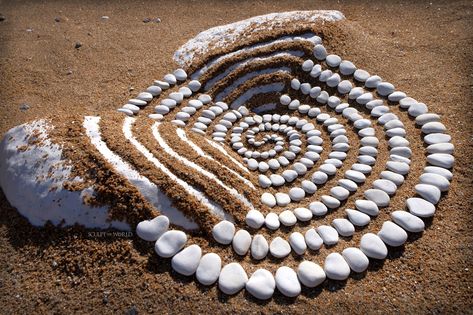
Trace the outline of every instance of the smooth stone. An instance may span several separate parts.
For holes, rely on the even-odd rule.
[[[365,87],[368,88],[376,88],[382,81],[381,77],[380,77],[376,75],[372,75],[374,76],[371,76],[367,79],[366,79],[365,83]]]
[[[305,241],[308,247],[312,250],[319,250],[321,247],[323,243],[323,240],[316,231],[314,228],[307,230],[304,236]]]
[[[365,200],[359,199],[355,201],[355,205],[358,210],[368,215],[373,216],[377,216],[379,213],[379,209],[376,203],[370,200]]]
[[[340,206],[341,202],[337,199],[331,196],[326,195],[322,195],[321,198],[321,200],[328,208],[333,209],[337,208]]]
[[[444,192],[448,191],[450,184],[450,182],[443,176],[438,174],[432,173],[423,173],[419,178],[420,183],[425,184],[429,184],[437,187],[440,191]]]
[[[328,175],[324,172],[320,171],[317,171],[313,173],[311,178],[312,182],[318,185],[324,184],[328,179]]]
[[[225,245],[227,245],[231,243],[234,235],[235,233],[235,227],[233,223],[229,221],[223,220],[215,225],[212,230],[212,234],[215,240],[219,243]]]
[[[151,119],[156,120],[154,121],[159,121],[163,119],[164,118],[163,115],[159,114],[150,114],[147,116]]]
[[[188,113],[182,112],[178,112],[176,115],[176,119],[179,120],[185,121],[189,120],[190,116]]]
[[[324,264],[324,271],[326,275],[329,279],[338,280],[340,281],[345,280],[349,277],[350,273],[350,268],[348,264],[343,257],[343,256],[338,253],[330,253],[326,258]]]
[[[159,80],[155,80],[153,84],[158,87],[162,89],[160,90],[165,90],[169,88],[170,86],[171,85],[167,82],[166,82]]]
[[[297,202],[298,201],[302,200],[305,196],[305,192],[302,188],[296,187],[292,187],[289,192],[289,196],[291,199],[292,200]]]
[[[134,115],[133,111],[129,109],[125,108],[119,108],[118,110],[117,108],[117,112],[123,113],[128,116],[130,116],[130,117]]]
[[[153,99],[153,95],[151,93],[147,92],[140,92],[136,97],[137,99],[142,100],[148,102],[152,100]]]
[[[353,87],[352,83],[348,80],[342,80],[338,85],[337,89],[340,94],[346,94],[350,92]]]
[[[436,143],[438,144],[434,144],[430,145],[426,148],[427,152],[433,154],[435,153],[452,154],[454,150],[454,145],[451,143]]]
[[[322,267],[315,263],[310,261],[304,261],[299,264],[297,272],[298,278],[301,283],[306,287],[313,288],[323,283],[326,279],[326,275]]]
[[[277,258],[283,258],[290,254],[291,250],[291,246],[290,246],[289,242],[288,242],[280,237],[277,237],[273,239],[273,240],[270,244],[269,248],[271,255]]]
[[[428,166],[424,168],[424,173],[431,173],[443,176],[445,178],[448,180],[451,180],[453,176],[453,174],[448,170],[444,168],[433,166]]]
[[[417,116],[415,119],[416,124],[422,126],[425,124],[432,122],[436,122],[440,121],[440,116],[434,113],[427,113]]]
[[[360,226],[360,227],[365,226],[370,223],[371,219],[368,215],[360,211],[351,209],[345,209],[348,218],[353,225]]]
[[[338,242],[339,238],[338,233],[335,228],[332,227],[327,225],[322,225],[318,227],[317,226],[316,230],[319,235],[322,239],[324,243],[326,246],[330,246],[334,245]]]
[[[297,208],[293,210],[294,214],[299,221],[305,222],[311,220],[313,215],[311,211],[309,209],[300,207],[302,208]]]
[[[347,76],[351,75],[356,71],[356,67],[352,62],[345,60],[344,60],[340,63],[339,67],[340,73],[343,75]]]
[[[380,237],[375,234],[371,233],[367,233],[362,236],[360,243],[360,248],[363,253],[370,258],[379,259],[385,259],[388,253],[388,249]]]
[[[312,182],[308,180],[304,180],[301,182],[301,186],[304,191],[308,194],[314,194],[316,192],[317,188],[317,186]]]
[[[163,234],[168,230],[169,226],[169,220],[167,216],[161,215],[151,220],[142,221],[137,225],[136,230],[137,235],[142,239],[146,241],[155,241]]]
[[[421,196],[424,199],[432,203],[433,204],[437,204],[439,201],[441,197],[441,191],[435,186],[427,184],[419,184],[415,186],[415,190],[417,194]]]
[[[323,60],[326,58],[327,54],[327,52],[324,46],[319,44],[317,44],[314,48],[313,55],[314,53],[315,58],[319,60]]]
[[[408,97],[401,99],[399,102],[400,107],[404,109],[407,109],[414,104],[419,103],[416,100],[410,97]]]
[[[195,80],[191,80],[188,85],[189,89],[193,92],[197,92],[201,87],[201,83],[199,81]]]
[[[163,80],[171,85],[173,85],[177,83],[177,81],[176,77],[172,74],[166,74],[163,79]]]
[[[258,167],[258,162],[254,159],[249,159],[247,163],[249,169],[252,170],[256,170]]]
[[[408,107],[408,114],[411,116],[416,117],[420,115],[424,114],[428,112],[428,107],[423,103],[415,103]]]
[[[227,295],[231,295],[235,294],[245,287],[246,282],[248,281],[248,277],[246,273],[240,264],[234,262],[228,264],[223,267],[220,273],[218,281],[218,285],[220,290]]]
[[[155,247],[155,251],[160,257],[169,258],[175,255],[178,251],[182,249],[187,241],[187,237],[185,233],[181,231],[174,230],[170,230],[162,234],[156,242]]]
[[[355,163],[352,165],[352,169],[356,171],[358,171],[364,174],[370,174],[372,171],[372,167],[368,165],[365,164]]]
[[[271,174],[269,178],[272,185],[277,187],[280,186],[284,185],[286,181],[285,180],[283,176],[276,174]]]
[[[270,187],[272,183],[271,180],[265,175],[261,174],[258,176],[258,180],[260,187],[265,188],[266,188]]]
[[[253,239],[251,243],[251,250],[250,248],[252,258],[259,260],[265,258],[269,250],[269,246],[267,241],[262,234],[258,234],[253,237]]]
[[[395,211],[391,213],[392,220],[397,224],[406,230],[410,232],[417,233],[424,231],[425,227],[425,224],[422,219],[406,211]]]
[[[402,184],[404,182],[404,178],[402,175],[395,173],[391,171],[382,171],[380,175],[381,178],[384,179],[388,180],[392,182],[398,186]]]
[[[244,230],[239,230],[234,236],[232,241],[232,245],[235,252],[239,255],[246,255],[250,247],[252,241],[251,236],[248,231]]]
[[[210,103],[212,99],[210,95],[206,94],[201,94],[200,96],[199,94],[198,100],[202,102],[204,105]]]
[[[173,257],[171,261],[172,268],[177,272],[185,276],[189,276],[195,273],[199,265],[202,254],[201,248],[197,245],[193,244],[184,249]]]
[[[322,164],[319,168],[319,170],[327,174],[328,175],[334,175],[336,173],[337,169],[333,164]]]
[[[381,229],[378,233],[378,235],[381,239],[384,242],[388,245],[393,247],[397,247],[403,245],[406,241],[408,236],[405,230],[398,225],[390,221],[385,221]]]
[[[410,168],[409,164],[403,162],[389,161],[386,164],[387,169],[392,171],[396,173],[401,175],[405,175],[409,172]]]
[[[276,193],[276,197],[277,205],[280,206],[284,206],[288,205],[291,201],[291,200],[288,194],[284,193]]]
[[[265,223],[266,227],[267,227],[272,230],[277,230],[280,226],[279,216],[275,213],[271,213],[273,212],[266,214]]]
[[[221,258],[217,254],[213,253],[208,253],[201,258],[198,266],[196,270],[196,277],[199,282],[204,285],[210,285],[216,282],[219,276],[221,269]]]
[[[293,212],[290,210],[285,210],[279,214],[279,219],[281,223],[285,226],[292,226],[297,223],[297,219]]]
[[[389,180],[385,179],[378,179],[373,182],[373,186],[376,190],[377,189],[381,190],[385,192],[389,195],[393,195],[396,192],[397,188],[396,184],[393,182]]]
[[[121,108],[129,110],[133,113],[131,114],[137,114],[140,110],[140,108],[138,106],[130,104],[126,104]]]
[[[350,193],[348,190],[344,188],[339,186],[336,186],[330,189],[330,194],[334,197],[341,201],[345,200],[349,197]]]
[[[295,297],[301,293],[301,286],[296,273],[292,268],[286,266],[282,266],[277,270],[275,278],[277,287],[280,292],[284,295],[288,297]]]
[[[147,102],[143,100],[139,99],[135,99],[137,98],[133,99],[129,99],[128,102],[130,104],[142,107],[143,106],[147,105]]]
[[[376,163],[376,159],[374,157],[365,155],[360,155],[357,157],[357,161],[362,164],[370,165],[374,165]]]
[[[377,86],[376,88],[379,95],[383,96],[387,96],[395,91],[394,85],[388,82],[380,82]]]
[[[252,210],[249,211],[246,216],[246,221],[247,225],[251,227],[251,228],[258,229],[264,224],[265,220],[264,216],[263,215],[260,211],[252,209]]]
[[[428,154],[427,159],[428,163],[434,166],[442,167],[448,169],[452,168],[454,164],[455,160],[453,156],[451,154],[439,153],[434,153],[429,155]]]
[[[447,143],[451,141],[451,136],[447,134],[441,133],[431,133],[433,134],[429,134],[424,137],[424,142],[430,145],[430,144],[443,143]]]
[[[436,211],[435,205],[424,199],[415,197],[413,198],[408,198],[406,202],[408,208],[410,212],[411,213],[419,217],[432,217],[435,213],[435,209]]]
[[[272,274],[268,270],[264,269],[258,269],[252,274],[250,278],[245,285],[245,289],[252,295],[258,299],[262,300],[266,300],[272,297],[276,286],[276,283]]]
[[[309,208],[313,215],[318,216],[322,216],[326,214],[328,210],[327,206],[323,203],[319,201],[315,201],[315,202],[310,203]]]
[[[264,193],[263,193],[261,197],[261,202],[271,208],[275,206],[276,204],[276,198],[270,193],[266,193],[268,192]]]
[[[326,55],[325,63],[331,67],[338,67],[340,64],[342,60],[341,59],[338,55],[331,54],[327,56]]]
[[[366,198],[372,201],[379,207],[386,207],[388,206],[390,202],[390,198],[388,194],[384,191],[379,189],[369,189],[364,192],[365,199]]]
[[[350,180],[354,181],[356,183],[364,183],[365,179],[366,181],[366,176],[362,173],[358,171],[351,170],[347,170],[345,173],[345,177]]]
[[[346,248],[342,251],[342,255],[345,260],[348,264],[351,270],[352,270],[357,273],[361,273],[363,272],[368,268],[369,264],[369,260],[367,256],[359,249],[354,247],[349,247],[347,248]]]
[[[355,80],[356,80],[360,82],[365,82],[370,76],[370,75],[367,71],[359,69],[358,69],[354,72],[354,76]]]
[[[304,237],[301,233],[297,232],[293,232],[290,236],[289,238],[289,242],[291,246],[295,253],[299,255],[303,255],[307,248]]]
[[[342,218],[337,218],[332,221],[332,225],[334,226],[340,236],[349,237],[353,235],[355,231],[355,227],[354,226],[349,220]]]
[[[299,162],[297,162],[293,164],[293,170],[297,172],[298,175],[304,175],[307,171],[307,167],[303,164]]]
[[[395,91],[388,96],[388,100],[392,102],[399,102],[399,101],[407,96],[406,93],[399,91]]]
[[[294,181],[298,176],[297,172],[293,170],[286,170],[282,173],[282,177],[286,180],[284,181],[290,182]]]
[[[447,130],[446,129],[445,125],[440,122],[436,121],[432,121],[434,122],[429,122],[422,125],[421,130],[424,134],[439,133],[443,133]]]

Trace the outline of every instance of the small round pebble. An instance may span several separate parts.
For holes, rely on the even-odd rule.
[[[239,291],[244,288],[247,281],[248,281],[248,277],[246,273],[240,264],[234,262],[228,264],[223,267],[220,273],[218,281],[218,285],[220,290],[227,295],[231,295],[235,294]]]
[[[165,232],[162,236],[161,234],[160,238],[156,241],[155,248],[156,253],[161,257],[169,258],[175,255],[178,251],[182,249],[187,241],[187,237],[184,232],[175,230]]]
[[[219,243],[225,245],[227,245],[231,243],[234,235],[235,233],[235,227],[233,223],[229,221],[225,220],[223,220],[214,226],[212,230],[212,234],[215,240]]]
[[[367,233],[362,236],[360,243],[360,248],[366,256],[376,259],[384,259],[387,257],[388,251],[386,246],[382,240],[376,235],[372,233]]]
[[[350,268],[348,264],[343,257],[343,256],[338,253],[331,253],[326,257],[324,265],[324,271],[327,277],[334,280],[339,280],[341,281],[347,279],[350,273]]]
[[[282,266],[277,270],[275,278],[277,287],[280,292],[284,295],[288,297],[294,297],[298,296],[301,292],[301,286],[296,273],[292,268],[286,266]]]
[[[298,277],[301,283],[306,287],[313,288],[321,284],[325,281],[326,275],[322,267],[315,263],[310,261],[304,261],[299,264],[297,272]]]
[[[276,283],[272,274],[268,270],[264,269],[258,269],[252,274],[250,278],[246,284],[245,289],[252,295],[258,299],[262,300],[266,300],[272,297],[276,286]]]
[[[210,285],[214,283],[218,279],[221,269],[221,258],[217,254],[213,253],[208,253],[201,258],[198,266],[196,272],[196,277],[199,282],[204,285]]]

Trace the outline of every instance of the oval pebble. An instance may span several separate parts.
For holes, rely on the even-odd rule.
[[[251,256],[255,259],[260,260],[264,258],[267,254],[269,250],[269,246],[267,241],[263,235],[259,234],[258,234],[253,237],[253,239],[251,243]]]
[[[324,265],[324,271],[327,277],[334,280],[339,280],[341,281],[347,279],[350,273],[350,268],[348,264],[343,257],[343,256],[338,253],[331,253],[326,257]]]
[[[275,237],[271,242],[269,248],[271,255],[277,258],[283,258],[290,254],[291,250],[291,247],[289,243],[285,240],[280,237]]]
[[[265,300],[271,298],[273,294],[275,289],[276,283],[272,274],[268,270],[264,269],[258,269],[252,274],[250,278],[246,283],[245,287],[248,292],[255,297],[261,300]]]
[[[228,264],[223,267],[220,273],[218,281],[218,285],[220,290],[227,295],[231,295],[235,294],[239,291],[244,288],[247,281],[248,281],[248,277],[246,273],[240,264],[234,262]]]
[[[406,232],[406,231],[396,224],[390,221],[385,221],[381,229],[378,233],[378,235],[386,244],[391,246],[396,247],[403,245],[406,241],[408,236]]]
[[[168,230],[169,226],[169,220],[167,216],[161,215],[151,220],[146,220],[139,223],[136,228],[136,232],[138,236],[142,239],[146,241],[155,241],[164,233]]]
[[[195,273],[199,265],[202,254],[201,248],[197,244],[193,244],[184,249],[173,257],[171,261],[172,268],[177,272],[185,276],[189,276]]]
[[[292,268],[286,266],[282,266],[277,270],[275,278],[277,288],[282,294],[288,297],[295,297],[301,293],[301,286],[296,273]]]
[[[367,233],[362,236],[360,243],[360,248],[364,254],[370,258],[379,259],[384,259],[387,257],[388,251],[386,246],[379,236],[372,233]]]
[[[406,230],[410,232],[417,233],[424,231],[425,227],[425,223],[418,217],[408,212],[404,211],[394,211],[391,215],[393,221],[400,226]]]
[[[313,288],[321,284],[325,281],[326,275],[322,267],[315,263],[310,261],[304,261],[299,264],[297,272],[298,277],[301,283],[306,287]]]
[[[232,240],[232,245],[235,252],[239,255],[246,255],[250,247],[251,243],[251,235],[245,230],[239,230],[234,236]]]
[[[352,247],[347,247],[349,248],[345,248],[342,252],[342,255],[345,260],[348,264],[351,270],[352,270],[357,273],[361,273],[365,271],[368,267],[369,263],[369,259],[368,258],[360,249]]]
[[[156,252],[160,257],[169,258],[175,255],[178,251],[182,249],[187,241],[187,237],[185,233],[181,231],[174,230],[170,230],[161,235],[156,242],[155,247]]]
[[[339,242],[337,241],[339,240],[338,233],[333,227],[326,225],[322,225],[318,227],[317,226],[316,231],[322,239],[324,243],[326,246],[330,246],[334,245]]]
[[[435,205],[426,200],[421,198],[414,197],[412,198],[408,198],[406,202],[408,208],[410,212],[411,213],[419,217],[431,217],[434,215],[436,208],[435,210]]]
[[[227,245],[231,243],[234,235],[235,233],[235,227],[233,223],[229,221],[225,220],[223,220],[215,225],[212,230],[212,234],[215,240],[219,243],[225,245]]]
[[[297,232],[292,232],[289,238],[289,242],[292,248],[296,254],[301,255],[306,251],[307,247],[304,237],[301,233]]]

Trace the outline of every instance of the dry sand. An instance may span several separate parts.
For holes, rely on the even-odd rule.
[[[433,112],[439,113],[452,136],[457,160],[450,192],[443,197],[430,227],[421,238],[409,242],[403,249],[393,252],[383,264],[374,264],[365,275],[350,279],[345,283],[329,282],[322,288],[306,290],[296,299],[286,299],[277,292],[269,302],[259,302],[243,292],[231,297],[223,296],[215,287],[203,287],[190,278],[182,277],[171,271],[169,260],[159,259],[148,245],[129,235],[105,235],[74,228],[63,230],[53,228],[33,229],[8,203],[0,192],[0,304],[4,313],[122,313],[126,312],[153,313],[383,313],[401,312],[418,313],[473,313],[473,281],[472,184],[473,128],[472,105],[473,5],[470,1],[450,2],[402,2],[364,1],[336,3],[332,1],[232,2],[170,2],[134,4],[130,1],[97,5],[93,2],[71,3],[2,3],[0,11],[7,19],[0,23],[0,132],[32,119],[51,115],[86,114],[93,115],[112,110],[175,67],[171,56],[177,48],[199,32],[210,27],[276,11],[320,9],[336,9],[343,12],[358,35],[347,39],[345,44],[334,48],[336,52],[349,58],[362,68],[386,78],[411,96],[426,103]],[[161,18],[161,23],[144,23],[143,18]],[[31,107],[25,111],[19,109],[24,102]],[[111,17],[106,21],[100,19],[103,14]],[[81,42],[81,48],[74,48],[76,42]]]

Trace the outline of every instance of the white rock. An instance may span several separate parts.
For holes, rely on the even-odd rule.
[[[297,208],[293,210],[294,214],[299,221],[305,222],[311,220],[313,215],[311,211],[309,209],[305,208]]]
[[[264,258],[267,254],[269,249],[269,247],[268,243],[262,234],[258,234],[253,237],[253,239],[251,243],[251,256],[255,259],[259,260]]]
[[[266,193],[268,192],[264,193],[263,193],[261,197],[261,202],[271,208],[275,206],[276,204],[276,198],[270,193]]]
[[[120,108],[116,110],[119,112],[121,112],[127,115],[128,116],[133,116],[134,114],[132,110],[124,108]]]
[[[352,62],[345,60],[344,60],[340,63],[339,67],[340,73],[346,76],[351,75],[356,71],[356,67]]]
[[[396,173],[401,175],[405,175],[409,173],[410,167],[407,163],[401,162],[392,161],[388,161],[386,164],[387,169],[392,171]]]
[[[428,201],[421,198],[413,197],[415,198],[408,198],[406,202],[408,208],[411,213],[419,217],[431,217],[434,215],[436,208],[435,210],[435,205],[434,205]]]
[[[350,268],[348,264],[342,256],[338,253],[331,253],[326,257],[324,265],[324,271],[327,277],[334,280],[343,280],[347,279],[350,273]]]
[[[301,186],[304,191],[308,194],[314,194],[316,192],[317,188],[317,186],[312,182],[308,180],[304,180],[301,182]]]
[[[336,186],[330,189],[330,194],[334,197],[341,201],[345,200],[349,197],[350,193],[348,190],[344,188],[339,186]]]
[[[245,287],[246,282],[248,281],[248,277],[246,273],[240,264],[234,262],[228,264],[223,267],[220,273],[218,281],[218,285],[220,290],[227,295],[231,295],[235,294]]]
[[[428,107],[423,103],[415,103],[408,107],[408,114],[411,116],[416,117],[420,115],[424,114],[428,112]]]
[[[372,233],[367,233],[362,236],[360,243],[360,248],[365,255],[371,258],[378,259],[384,259],[387,257],[388,251],[386,246],[382,240],[376,235]]]
[[[435,153],[452,154],[454,150],[454,145],[451,143],[436,143],[438,144],[433,144],[428,146],[427,148],[427,152],[430,153]]]
[[[187,237],[184,232],[175,230],[171,230],[166,232],[160,236],[155,245],[155,250],[158,255],[162,257],[167,258],[174,256],[178,251],[182,249],[187,241]]]
[[[197,92],[201,87],[201,83],[199,81],[195,80],[191,80],[188,85],[188,86],[192,92]]]
[[[410,232],[416,233],[424,231],[425,225],[423,221],[418,217],[408,212],[404,211],[394,211],[391,215],[393,221],[406,230]]]
[[[435,186],[427,184],[419,184],[415,186],[415,190],[418,195],[419,195],[424,199],[432,203],[433,204],[437,204],[441,197],[441,191]]]
[[[294,201],[298,201],[302,200],[305,196],[305,192],[302,188],[296,187],[294,187],[290,189],[289,193],[289,197]]]
[[[140,108],[138,106],[130,104],[125,104],[122,108],[130,110],[133,114],[137,114],[140,110]]]
[[[235,227],[233,223],[229,221],[223,220],[214,226],[212,230],[212,234],[214,238],[218,243],[222,244],[227,245],[231,243],[234,235],[235,233]]]
[[[399,102],[400,107],[404,109],[408,109],[411,105],[418,103],[416,100],[410,97],[408,97],[401,99]]]
[[[258,269],[252,274],[245,287],[248,292],[255,297],[261,300],[265,300],[271,298],[273,294],[275,289],[276,283],[272,274],[268,270],[264,269]]]
[[[360,249],[352,247],[347,247],[349,248],[345,248],[342,252],[342,255],[345,260],[348,264],[351,270],[355,272],[360,273],[364,272],[368,267],[369,263],[369,259],[368,258]]]
[[[171,85],[173,85],[177,83],[177,81],[176,77],[172,74],[166,74],[163,79],[166,82]]]
[[[448,180],[451,180],[453,176],[453,174],[448,170],[444,168],[433,166],[428,166],[424,168],[424,173],[431,173],[443,176],[445,178]]]
[[[320,185],[325,183],[328,179],[328,175],[324,172],[320,171],[317,171],[313,173],[311,179],[313,183]]]
[[[312,202],[309,206],[309,209],[312,213],[313,215],[318,216],[322,216],[326,214],[328,210],[326,205],[319,201],[314,201],[316,202]]]
[[[177,80],[181,81],[185,81],[187,78],[187,73],[182,69],[178,69],[173,72],[173,73]]]
[[[447,143],[451,141],[451,136],[447,134],[441,133],[432,133],[434,134],[429,134],[424,137],[424,142],[430,145],[430,144],[443,143]]]
[[[221,269],[221,259],[217,254],[213,253],[208,253],[201,258],[198,266],[196,272],[196,277],[199,282],[204,285],[210,285],[214,283],[218,279]]]
[[[384,179],[388,180],[392,182],[398,186],[402,184],[404,182],[404,178],[402,175],[395,173],[391,171],[382,171],[380,175],[381,178]]]
[[[261,174],[258,176],[258,180],[259,184],[262,188],[266,188],[271,186],[272,182],[271,181],[266,175]]]
[[[351,222],[346,219],[342,218],[337,218],[332,221],[332,225],[334,226],[338,233],[339,234],[345,237],[349,237],[353,235],[355,231],[355,227],[354,226]]]
[[[331,196],[326,195],[322,195],[321,198],[321,200],[328,208],[333,209],[338,208],[340,205],[341,204],[339,200]]]
[[[308,230],[307,230],[304,236],[305,241],[308,247],[313,250],[319,250],[323,243],[323,240],[316,231],[315,229],[310,229]]]
[[[450,184],[448,180],[443,176],[438,174],[432,173],[423,173],[419,178],[420,183],[425,184],[429,184],[435,186],[440,189],[440,191],[444,192],[448,191]]]
[[[301,255],[306,251],[307,247],[304,237],[301,233],[297,232],[292,232],[289,238],[289,242],[292,248],[296,254]]]
[[[269,248],[270,252],[274,257],[279,258],[283,258],[290,254],[291,248],[290,244],[285,240],[280,237],[276,237],[271,243]]]
[[[346,209],[345,211],[348,217],[348,218],[353,225],[360,226],[366,226],[371,221],[370,217],[366,214],[360,211],[351,209]]]
[[[277,288],[282,294],[288,297],[295,297],[301,293],[301,286],[298,279],[295,271],[289,267],[283,266],[277,269],[275,279]]]
[[[315,46],[314,49],[313,53],[316,59],[320,60],[324,60],[326,58],[327,54],[327,52],[324,46],[319,44]]]
[[[377,189],[369,189],[364,192],[365,199],[366,198],[372,201],[379,207],[386,207],[389,205],[390,199],[389,195],[385,192],[383,190]]]
[[[247,225],[251,227],[251,228],[258,229],[264,224],[265,220],[265,219],[263,215],[260,211],[252,209],[247,213],[246,220]]]
[[[367,80],[366,78],[365,85],[365,87],[370,88],[375,88],[379,85],[378,84],[382,82],[382,78],[376,75],[372,75],[374,76],[370,76]]]
[[[184,249],[173,257],[171,261],[172,268],[177,272],[185,276],[189,276],[195,273],[199,265],[201,259],[202,253],[201,249],[198,245],[194,244]]]
[[[136,232],[139,237],[144,240],[149,241],[155,241],[164,233],[168,230],[169,226],[169,220],[167,216],[161,215],[151,220],[146,220],[139,223],[136,228]]]
[[[396,192],[397,188],[396,184],[393,182],[389,180],[385,179],[378,179],[373,182],[373,187],[376,189],[382,190],[383,191],[390,195],[392,195]]]
[[[278,206],[285,206],[289,204],[291,200],[288,194],[284,193],[276,193],[276,199]]]
[[[439,153],[435,153],[427,156],[427,159],[428,163],[434,166],[442,167],[448,169],[452,168],[454,164],[455,160],[453,156],[451,154]]]
[[[277,230],[280,226],[279,216],[275,213],[271,213],[273,212],[266,214],[265,223],[266,227],[267,227],[272,230]]]
[[[270,181],[272,185],[278,187],[284,185],[285,183],[286,182],[284,177],[280,175],[276,174],[271,174],[270,177]]]
[[[326,225],[322,225],[318,227],[317,226],[316,230],[319,235],[322,239],[325,245],[330,246],[334,245],[339,242],[338,241],[339,237],[338,238],[338,233],[333,227]]]
[[[378,235],[383,241],[384,242],[389,245],[395,247],[403,245],[406,241],[408,236],[405,230],[401,228],[401,227],[390,221],[385,221],[381,229],[378,233]]]
[[[285,210],[279,214],[279,219],[281,223],[285,226],[292,226],[297,223],[297,219],[293,212],[290,210]]]
[[[251,235],[245,230],[239,230],[234,236],[232,240],[232,245],[235,252],[239,255],[246,255],[250,247],[251,243]]]
[[[326,277],[325,273],[322,267],[317,264],[310,261],[302,261],[299,265],[297,272],[298,277],[300,282],[307,287],[313,288],[321,284],[325,281]]]
[[[345,172],[345,177],[355,182],[356,183],[364,183],[365,179],[366,181],[366,176],[362,173],[358,171],[353,170],[349,170]]]
[[[376,216],[379,214],[379,210],[377,204],[374,202],[370,200],[365,200],[359,199],[355,201],[355,205],[358,210],[368,215],[372,216]]]
[[[446,130],[446,128],[441,122],[435,121],[431,122],[430,122],[423,124],[421,129],[423,133],[427,134],[436,133],[444,133]]]
[[[382,82],[377,85],[377,90],[379,95],[383,96],[387,96],[392,93],[393,93],[395,89],[393,85],[391,83],[387,82]]]
[[[355,80],[359,81],[360,82],[365,82],[370,76],[368,72],[364,70],[358,69],[354,72],[354,76]]]

